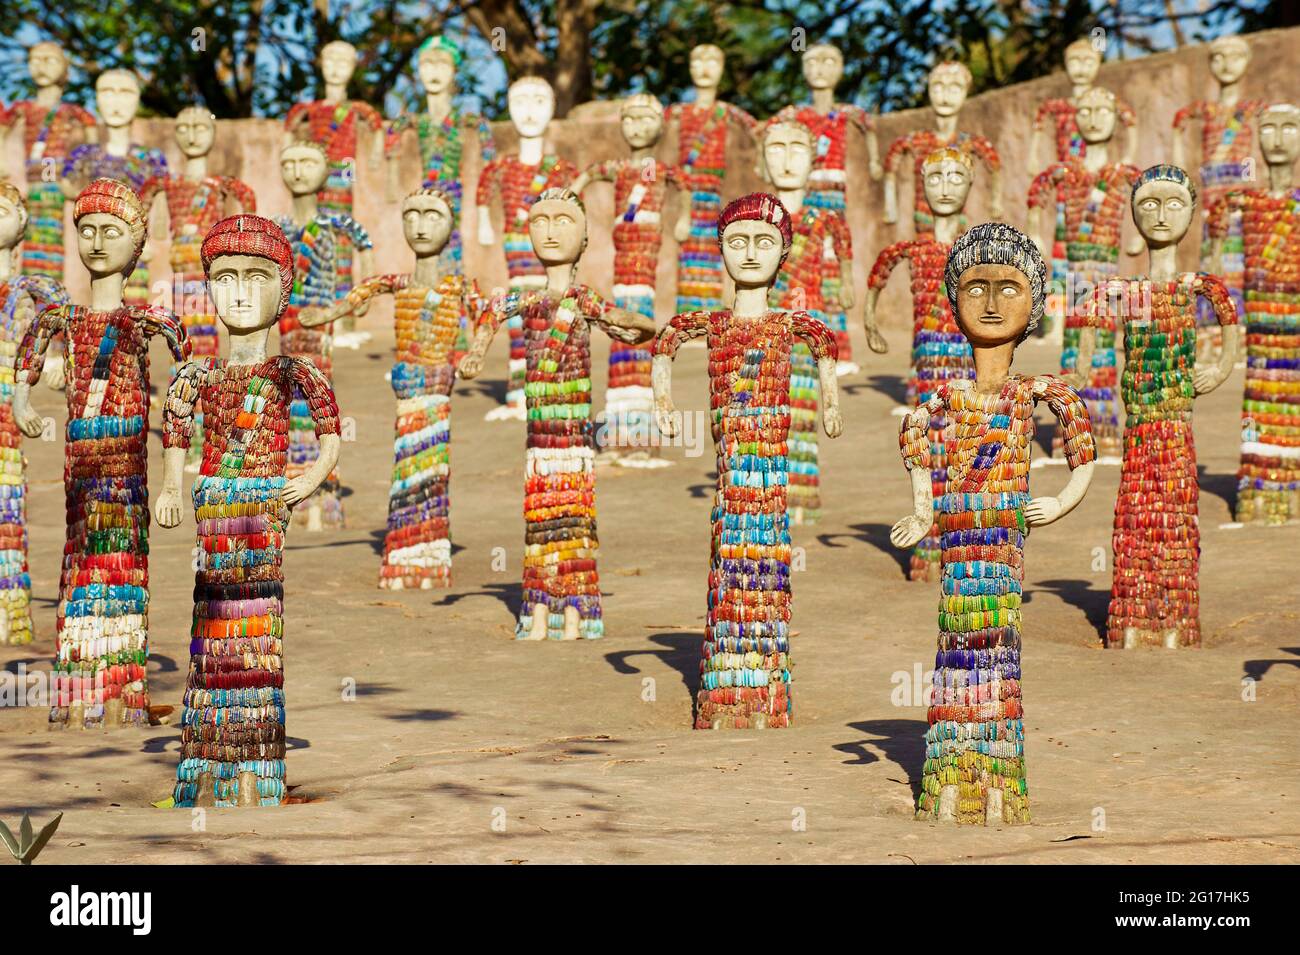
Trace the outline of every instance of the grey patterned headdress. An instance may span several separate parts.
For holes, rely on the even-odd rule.
[[[958,309],[958,289],[961,276],[966,270],[977,265],[996,264],[1013,266],[1023,273],[1029,281],[1032,298],[1032,306],[1026,336],[1035,329],[1044,314],[1047,288],[1046,268],[1034,241],[1012,226],[999,222],[987,222],[975,226],[958,238],[950,251],[945,268],[944,280],[950,305],[955,317]]]

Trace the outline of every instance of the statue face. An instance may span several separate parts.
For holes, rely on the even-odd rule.
[[[991,347],[1019,341],[1028,326],[1033,303],[1030,281],[1017,267],[1000,264],[982,264],[967,269],[959,279],[957,320],[962,332],[974,346]]]
[[[96,84],[96,110],[109,128],[129,125],[135,117],[139,106],[139,88],[136,81],[124,74],[107,74],[100,77]]]
[[[1101,54],[1089,47],[1080,46],[1072,47],[1066,50],[1065,59],[1065,67],[1067,75],[1074,86],[1091,86],[1095,80],[1101,64]]]
[[[1143,184],[1137,191],[1133,205],[1134,221],[1149,247],[1157,248],[1177,244],[1189,230],[1194,211],[1194,205],[1187,189],[1178,183],[1164,180],[1155,180]]]
[[[555,100],[553,89],[544,80],[534,80],[517,84],[508,91],[508,108],[510,119],[521,137],[533,138],[542,136],[554,114]]]
[[[722,254],[725,267],[738,288],[752,288],[771,285],[782,261],[782,236],[776,226],[761,220],[737,220],[727,225],[722,238]]]
[[[1211,48],[1210,57],[1210,70],[1215,79],[1221,84],[1226,85],[1234,83],[1243,78],[1250,60],[1249,46],[1230,44]]]
[[[1295,112],[1287,111],[1267,111],[1261,115],[1259,122],[1259,139],[1261,153],[1267,165],[1272,166],[1282,165],[1291,166],[1300,154],[1300,119]]]
[[[769,129],[763,139],[763,157],[769,180],[779,189],[786,190],[802,189],[806,186],[813,164],[814,152],[810,134],[806,128],[780,122]]]
[[[451,54],[444,50],[434,50],[420,57],[417,68],[419,79],[424,92],[428,95],[439,95],[454,91],[456,67]]]
[[[437,197],[420,195],[408,198],[404,203],[402,211],[403,231],[408,246],[419,256],[427,256],[439,254],[449,239],[454,224],[451,209]]]
[[[834,89],[841,79],[843,72],[843,59],[837,48],[827,45],[821,44],[809,48],[802,57],[802,68],[804,77],[810,89]]]
[[[1084,141],[1089,144],[1098,144],[1108,142],[1114,135],[1117,118],[1113,104],[1101,98],[1083,98],[1076,109],[1076,124]]]
[[[356,68],[357,60],[355,51],[342,46],[335,46],[330,44],[321,52],[319,65],[322,77],[327,84],[345,86],[350,80]]]
[[[662,114],[648,108],[632,108],[622,114],[620,122],[622,135],[629,146],[635,149],[647,148],[656,144],[661,138],[664,126]]]
[[[325,157],[318,151],[310,147],[299,145],[292,145],[282,150],[280,163],[282,178],[292,195],[299,196],[319,191],[324,184],[328,173]]]
[[[959,112],[967,96],[968,84],[963,74],[956,70],[941,70],[932,73],[928,86],[928,92],[931,109],[940,117],[952,116]]]
[[[192,158],[206,155],[211,151],[215,137],[215,123],[210,114],[202,110],[184,110],[177,116],[174,128],[175,139],[184,156]]]
[[[65,79],[67,71],[67,61],[62,51],[52,44],[40,44],[30,49],[28,59],[29,73],[34,84],[39,88],[58,84]]]
[[[278,270],[274,263],[263,257],[244,254],[219,256],[212,261],[209,271],[208,288],[220,321],[232,332],[245,333],[268,328],[277,321],[279,301],[282,291]]]
[[[586,233],[585,213],[574,203],[557,199],[549,199],[535,202],[529,212],[529,234],[535,254],[545,266],[576,263],[581,254]]]
[[[22,239],[25,229],[25,218],[23,214],[15,204],[6,198],[0,197],[0,249],[7,250],[14,248]]]
[[[724,57],[719,49],[709,46],[697,46],[691,50],[689,62],[689,69],[692,82],[695,87],[706,89],[714,89],[719,85],[724,67]]]
[[[79,257],[92,276],[98,277],[121,273],[136,256],[135,242],[125,221],[109,213],[97,212],[83,216],[76,224]]]
[[[946,159],[938,163],[923,167],[923,187],[926,200],[934,212],[940,215],[947,216],[960,212],[964,206],[972,186],[973,180],[971,170],[957,161]]]

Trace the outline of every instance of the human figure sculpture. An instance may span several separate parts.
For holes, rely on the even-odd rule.
[[[455,226],[455,199],[435,186],[414,190],[402,203],[402,227],[406,242],[416,256],[412,273],[371,276],[327,309],[304,309],[298,316],[301,326],[310,328],[333,321],[361,303],[384,293],[394,296],[396,356],[390,379],[397,398],[395,455],[379,586],[390,589],[448,587],[451,582],[451,546],[449,528],[451,392],[460,355],[456,351],[461,327],[476,321],[483,305],[475,283],[458,270],[442,271],[449,261],[443,253]]]
[[[1080,302],[1097,286],[1118,274],[1123,222],[1129,217],[1128,198],[1141,170],[1127,163],[1111,161],[1110,147],[1119,110],[1114,95],[1101,87],[1092,87],[1078,97],[1076,128],[1085,145],[1085,151],[1050,165],[1031,182],[1027,202],[1032,222],[1043,222],[1043,210],[1056,210],[1054,260],[1057,251],[1065,256],[1069,282],[1058,287],[1064,289],[1064,321],[1061,374],[1068,377],[1076,374],[1080,328],[1087,324]],[[1087,404],[1100,464],[1120,464],[1121,437],[1118,413],[1118,376],[1114,324],[1097,324],[1092,368],[1082,371],[1076,384]],[[1064,436],[1059,427],[1053,439],[1053,456],[1041,460],[1063,463]],[[1030,229],[1039,248],[1046,254],[1045,229]],[[1129,255],[1137,255],[1143,247],[1140,235],[1125,249]]]
[[[292,196],[292,213],[276,221],[294,250],[295,275],[286,307],[279,318],[280,350],[283,356],[310,359],[328,382],[332,380],[333,333],[329,324],[307,329],[298,320],[299,309],[309,306],[329,306],[352,291],[355,279],[370,275],[372,269],[372,243],[367,232],[348,214],[324,211],[318,203],[318,194],[329,172],[326,152],[316,143],[302,142],[286,146],[281,153],[281,175]],[[288,477],[294,480],[312,469],[320,450],[305,394],[293,398],[290,415]],[[344,526],[339,474],[332,470],[302,507],[295,510],[294,519],[312,532]],[[360,253],[355,259],[342,248],[346,244]],[[356,313],[364,311],[365,303],[359,304]]]
[[[68,154],[81,143],[96,141],[98,136],[96,118],[80,105],[63,100],[68,71],[68,59],[61,46],[52,42],[38,42],[28,50],[29,75],[36,88],[35,99],[12,103],[7,113],[0,113],[0,158],[7,154],[7,135],[22,129],[27,189],[26,206],[30,219],[22,248],[21,273],[64,282],[64,205],[67,200],[59,183]]]
[[[888,345],[876,321],[877,301],[897,265],[906,260],[909,269],[913,320],[911,352],[912,370],[907,387],[907,401],[913,406],[927,404],[946,384],[973,379],[975,369],[971,345],[956,320],[943,284],[945,264],[954,242],[964,229],[963,210],[973,183],[973,164],[970,153],[944,146],[925,157],[922,168],[925,200],[933,215],[933,231],[915,238],[894,243],[880,253],[870,274],[864,310],[864,323],[868,344],[875,352],[886,353]],[[935,496],[945,493],[948,463],[945,436],[949,425],[946,408],[938,405],[928,419],[929,459]],[[941,571],[941,539],[937,517],[928,533],[914,546],[908,575],[911,580],[933,580]],[[910,408],[900,408],[903,415],[910,414]]]
[[[1149,250],[1149,269],[1146,277],[1111,280],[1098,286],[1085,311],[1091,325],[1080,333],[1078,366],[1089,368],[1099,326],[1121,320],[1126,358],[1119,387],[1127,415],[1123,438],[1124,450],[1113,536],[1113,582],[1106,637],[1108,647],[1160,646],[1172,648],[1200,645],[1198,577],[1199,554],[1198,479],[1192,424],[1193,399],[1218,387],[1230,375],[1240,344],[1237,310],[1224,283],[1205,273],[1178,273],[1177,246],[1191,225],[1197,192],[1184,169],[1160,164],[1142,172],[1130,198],[1134,220]],[[1196,363],[1196,307],[1198,298],[1207,298],[1224,328],[1222,352],[1215,363]]]
[[[946,261],[944,284],[950,307],[973,349],[976,377],[946,382],[901,423],[900,447],[911,478],[915,512],[894,525],[890,537],[896,547],[911,547],[929,533],[936,510],[943,544],[939,634],[917,819],[978,825],[1025,824],[1030,818],[1025,769],[1021,673],[1021,612],[1025,539],[1031,528],[1053,523],[1075,508],[1091,483],[1095,454],[1085,402],[1057,376],[1011,374],[1014,352],[1045,312],[1046,268],[1032,240],[1002,222],[977,225],[956,240]],[[1073,473],[1059,496],[1031,498],[1029,491],[1030,456],[1034,435],[1033,407],[1042,400],[1067,430],[1066,453]],[[931,473],[929,418],[944,414],[947,470],[940,493]]]
[[[60,187],[67,198],[74,199],[85,186],[94,179],[107,178],[125,182],[138,194],[149,177],[169,175],[166,159],[160,150],[140,146],[131,142],[131,128],[139,107],[140,89],[138,77],[128,70],[110,69],[100,74],[95,84],[96,110],[106,126],[100,142],[82,144],[70,152],[63,166]],[[125,302],[129,305],[145,305],[150,297],[147,265],[151,253],[146,245],[128,281]]]
[[[148,530],[147,445],[150,391],[148,351],[150,337],[161,333],[175,361],[187,359],[189,347],[178,319],[168,310],[126,304],[123,288],[146,239],[146,212],[133,188],[117,180],[96,179],[76,197],[73,213],[80,259],[91,274],[90,306],[65,305],[41,311],[24,336],[17,365],[12,415],[23,432],[33,438],[42,434],[43,419],[30,405],[30,389],[40,377],[51,336],[64,333],[67,409],[64,475],[67,529],[58,605],[56,648],[52,679],[50,723],[57,726],[88,727],[147,723],[149,700],[146,673],[148,650]]]
[[[189,666],[183,700],[180,761],[172,799],[175,806],[279,805],[285,797],[285,740],[283,548],[292,508],[304,502],[333,469],[340,450],[338,409],[329,383],[309,359],[267,355],[268,334],[287,305],[294,277],[293,248],[273,221],[254,215],[236,215],[216,223],[201,243],[201,259],[218,315],[230,335],[229,359],[210,355],[182,364],[168,391],[164,415],[164,486],[154,516],[163,527],[177,527],[184,516],[182,489],[184,461],[197,401],[209,410],[203,464],[191,492],[197,526],[194,597]],[[308,471],[289,479],[284,438],[293,399],[304,395],[321,452]]]
[[[235,206],[246,212],[256,212],[256,197],[251,187],[234,177],[209,175],[207,159],[215,140],[216,117],[204,107],[192,106],[180,111],[175,120],[174,135],[185,162],[180,176],[150,178],[140,190],[142,204],[149,210],[159,196],[164,197],[168,215],[169,261],[173,276],[174,301],[180,303],[182,321],[194,357],[214,356],[217,352],[218,337],[200,264],[200,247],[207,230]],[[202,451],[202,412],[196,410],[188,466],[197,470]]]
[[[852,245],[845,217],[834,210],[807,204],[817,144],[810,129],[795,120],[770,122],[762,136],[762,159],[766,176],[776,190],[776,195],[792,219],[791,245],[772,286],[768,302],[773,308],[804,312],[831,328],[824,293],[831,286],[843,298],[835,304],[842,307],[851,285],[825,282],[828,261],[835,261],[834,273],[851,275]],[[790,379],[790,426],[788,462],[787,508],[791,524],[815,523],[819,519],[821,506],[817,434],[817,418],[819,390],[817,361],[808,345],[797,340],[792,345]],[[828,245],[832,251],[829,260],[825,251]]]
[[[812,208],[823,209],[845,220],[844,231],[848,233],[846,214],[847,153],[850,128],[863,135],[866,145],[868,175],[877,182],[883,175],[874,116],[853,104],[835,102],[834,93],[844,71],[843,57],[838,47],[823,43],[807,47],[801,58],[803,75],[811,93],[811,103],[785,106],[773,119],[777,121],[795,120],[812,131],[815,146],[812,171],[803,203]],[[852,274],[842,275],[834,249],[826,249],[822,296],[826,321],[835,333],[839,356],[839,374],[851,374],[861,370],[853,361],[846,312],[853,304]],[[847,298],[840,288],[847,288]]]
[[[445,35],[428,37],[420,47],[417,60],[417,78],[425,96],[425,108],[417,114],[404,113],[388,126],[386,140],[388,199],[395,202],[400,194],[399,175],[400,145],[404,131],[413,130],[416,134],[422,169],[421,187],[440,189],[454,204],[451,236],[442,251],[439,273],[445,275],[462,272],[461,214],[464,172],[465,130],[475,131],[482,166],[486,167],[495,157],[496,151],[490,127],[480,115],[463,111],[454,105],[457,70],[462,60],[461,48]]]
[[[546,151],[545,135],[555,110],[555,94],[549,83],[540,77],[526,76],[513,82],[506,93],[510,118],[519,136],[518,152],[496,156],[481,172],[476,191],[479,242],[486,247],[497,244],[491,220],[491,202],[494,194],[499,196],[504,232],[502,244],[506,261],[509,291],[522,293],[543,288],[547,283],[547,273],[529,241],[529,209],[544,190],[569,186],[579,172],[571,162]],[[521,316],[509,320],[509,380],[505,404],[488,412],[487,420],[523,419],[525,411],[526,343]]]
[[[1209,67],[1217,87],[1216,99],[1197,100],[1180,109],[1173,120],[1172,165],[1186,169],[1193,154],[1188,152],[1186,138],[1190,126],[1200,123],[1199,171],[1202,199],[1206,210],[1217,204],[1227,192],[1253,187],[1255,177],[1253,151],[1255,121],[1267,102],[1261,99],[1243,99],[1243,87],[1252,52],[1247,40],[1236,35],[1218,38],[1209,44]],[[1242,282],[1244,267],[1241,215],[1230,210],[1215,262],[1215,240],[1208,231],[1208,221],[1203,221],[1200,268],[1207,272],[1217,267],[1222,270],[1217,274],[1232,297],[1239,313],[1243,311]],[[1198,358],[1213,361],[1222,347],[1215,310],[1206,304],[1198,312]]]
[[[883,220],[889,225],[898,222],[897,175],[903,154],[912,154],[914,169],[914,223],[916,236],[920,237],[933,231],[932,213],[924,201],[923,166],[926,157],[939,147],[950,146],[971,154],[985,165],[989,178],[989,212],[992,219],[1001,218],[1001,161],[994,145],[986,137],[958,131],[957,123],[971,84],[970,70],[961,62],[945,61],[934,66],[929,73],[928,88],[930,106],[935,115],[935,128],[915,131],[895,140],[890,146],[885,157],[883,174],[884,196]]]
[[[22,275],[19,250],[28,222],[27,210],[20,191],[8,181],[0,181],[0,645],[31,643],[33,635],[30,607],[31,581],[28,573],[26,460],[21,447],[21,436],[12,408],[16,380],[15,369],[18,348],[39,308],[68,304],[67,294],[57,281],[44,274]]]
[[[654,319],[656,274],[662,238],[661,218],[667,185],[683,186],[679,169],[655,159],[654,150],[664,131],[664,108],[654,96],[636,93],[624,100],[620,108],[620,129],[631,153],[627,158],[599,161],[575,178],[572,191],[581,195],[590,182],[607,181],[614,183],[614,301],[617,306]],[[610,354],[602,448],[619,466],[658,467],[672,463],[657,454],[659,442],[654,424],[650,350],[643,345],[627,345],[612,339]]]
[[[677,164],[690,202],[684,205],[673,232],[679,247],[676,312],[719,309],[722,301],[722,263],[716,247],[717,221],[722,207],[721,190],[727,162],[727,134],[733,122],[752,137],[758,132],[758,122],[744,110],[716,98],[725,65],[723,50],[709,43],[692,48],[689,63],[693,92],[692,101],[669,106],[665,114],[666,123],[677,132],[678,152]]]
[[[643,314],[612,307],[590,288],[573,284],[579,258],[586,245],[586,214],[579,197],[568,189],[547,189],[540,194],[528,209],[528,228],[535,253],[547,272],[545,288],[510,292],[491,301],[480,322],[472,347],[459,366],[460,377],[471,379],[480,372],[487,347],[500,325],[517,315],[523,316],[526,333],[527,444],[525,469],[523,594],[515,637],[526,640],[596,638],[604,635],[597,563],[598,545],[595,516],[594,427],[591,417],[590,338],[593,325],[625,343],[639,343],[653,336],[654,321]]]
[[[1234,217],[1241,222],[1244,251],[1244,312],[1246,347],[1246,377],[1242,419],[1242,441],[1235,512],[1237,522],[1276,525],[1300,519],[1300,190],[1294,182],[1294,164],[1300,152],[1300,109],[1291,104],[1276,104],[1262,111],[1258,120],[1260,149],[1268,170],[1268,187],[1229,192],[1206,211],[1211,237],[1222,244]]]
[[[794,240],[791,215],[774,195],[754,193],[731,202],[718,219],[718,242],[728,274],[735,283],[735,297],[729,310],[689,312],[675,317],[655,337],[654,382],[658,426],[668,437],[677,434],[678,422],[671,398],[671,363],[681,344],[705,336],[709,355],[711,413],[718,474],[712,516],[712,539],[705,634],[694,727],[701,729],[785,727],[792,719],[790,640],[791,594],[791,540],[788,523],[786,443],[790,436],[790,371],[795,340],[805,343],[816,358],[820,378],[823,427],[832,438],[842,431],[835,370],[836,348],[833,332],[807,312],[771,309],[771,288]]]

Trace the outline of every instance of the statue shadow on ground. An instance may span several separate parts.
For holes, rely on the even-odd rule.
[[[512,616],[517,618],[522,604],[522,583],[517,581],[507,583],[487,584],[477,590],[446,594],[441,601],[436,602],[436,606],[441,607],[451,606],[463,600],[476,597],[489,597],[499,600],[509,611]]]
[[[389,720],[403,722],[438,722],[457,718],[460,714],[455,711],[435,709],[415,709],[387,715],[384,717]]]
[[[3,667],[3,671],[16,675],[19,673],[19,667],[22,666],[26,674],[31,674],[37,672],[31,668],[35,664],[48,663],[49,659],[45,657],[24,657],[12,660],[6,662]]]
[[[1202,494],[1212,494],[1225,502],[1229,513],[1229,520],[1233,519],[1237,494],[1237,477],[1235,473],[1229,474],[1212,474],[1207,472],[1205,466],[1199,464],[1197,468],[1198,481]]]
[[[650,641],[663,649],[640,649],[617,651],[605,654],[606,661],[620,674],[631,675],[642,673],[641,669],[629,661],[634,658],[644,656],[655,657],[678,672],[692,701],[692,726],[695,718],[695,703],[699,682],[702,632],[693,631],[666,631],[650,635]]]
[[[910,549],[901,549],[894,547],[889,538],[891,526],[879,523],[864,523],[849,526],[852,533],[822,533],[817,535],[817,542],[823,546],[833,548],[843,548],[845,544],[835,542],[840,539],[845,538],[861,541],[894,558],[900,568],[903,577],[907,579],[910,568]]]
[[[1265,675],[1275,666],[1291,666],[1300,668],[1300,647],[1282,647],[1281,651],[1293,655],[1294,659],[1267,659],[1246,660],[1243,664],[1243,678],[1249,678],[1256,682],[1262,681]]]
[[[1099,641],[1104,643],[1104,636],[1106,632],[1111,595],[1109,590],[1093,589],[1089,581],[1078,579],[1055,579],[1037,582],[1022,594],[1022,603],[1030,603],[1034,598],[1034,590],[1042,590],[1057,595],[1062,601],[1071,606],[1083,611],[1090,626],[1095,632]]]
[[[889,398],[894,405],[907,405],[907,379],[899,375],[877,374],[870,376],[866,382],[852,382],[841,384],[840,391],[842,395],[854,395],[861,391],[875,391]]]
[[[687,489],[691,497],[695,499],[708,499],[713,497],[717,489],[717,473],[715,469],[705,476],[710,479],[710,483],[701,483],[689,485]]]
[[[486,397],[492,399],[497,404],[504,404],[509,384],[507,379],[486,378],[480,377],[472,380],[457,379],[454,386],[454,392],[458,397],[469,396]]]
[[[883,760],[898,765],[902,778],[889,778],[910,787],[914,804],[920,793],[920,778],[926,751],[925,735],[929,723],[924,719],[901,719],[868,720],[847,724],[849,728],[869,738],[834,744],[831,748],[852,758],[843,760],[845,765],[862,766]],[[868,746],[880,750],[883,756],[871,751]]]

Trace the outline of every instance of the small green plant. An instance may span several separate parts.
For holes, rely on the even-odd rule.
[[[20,825],[19,838],[15,838],[12,832],[4,822],[0,820],[0,836],[14,858],[24,865],[30,865],[35,859],[56,831],[62,819],[62,812],[43,827],[39,833],[34,835],[29,813],[25,812]]]

